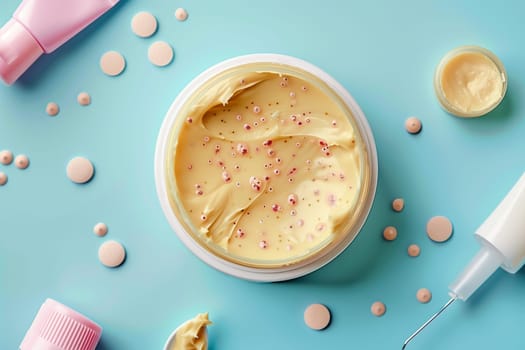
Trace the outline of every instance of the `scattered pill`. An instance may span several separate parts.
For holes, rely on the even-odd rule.
[[[0,172],[0,186],[2,186],[6,184],[8,180],[8,179],[7,175],[3,172]]]
[[[134,15],[131,22],[131,26],[133,33],[140,37],[145,38],[152,36],[156,32],[158,24],[156,18],[150,12],[143,11]]]
[[[435,216],[430,219],[427,223],[426,229],[428,237],[432,240],[436,242],[442,242],[446,241],[451,237],[453,230],[452,224],[449,219],[443,216]]]
[[[412,134],[416,134],[420,132],[422,127],[421,121],[418,118],[414,117],[409,117],[405,122],[405,127],[407,131],[408,132]]]
[[[432,298],[432,293],[426,288],[422,288],[417,291],[416,296],[417,300],[422,303],[428,303]]]
[[[408,247],[407,252],[408,250],[408,255],[412,257],[416,257],[420,255],[420,247],[416,244],[412,244]]]
[[[371,306],[371,311],[374,316],[380,317],[384,315],[386,311],[386,307],[384,303],[379,301],[375,301]]]
[[[177,8],[175,12],[175,16],[177,20],[181,21],[185,21],[187,19],[188,15],[187,11],[183,8]]]
[[[73,182],[80,184],[82,184],[90,181],[94,174],[94,168],[91,162],[87,159],[83,157],[75,157],[69,161],[66,171],[68,178]]]
[[[126,62],[123,56],[119,52],[115,51],[108,51],[101,56],[100,63],[100,67],[103,72],[107,75],[112,76],[117,76],[122,73],[126,66]]]
[[[122,244],[113,240],[103,242],[100,246],[98,252],[99,259],[102,264],[108,267],[117,267],[121,265],[124,261],[126,257],[126,253],[125,249]]]
[[[84,92],[80,92],[77,97],[77,101],[80,105],[85,106],[89,105],[91,102],[91,97],[88,93]]]
[[[106,235],[108,231],[107,225],[103,223],[98,223],[94,226],[93,230],[94,234],[101,237],[102,236]]]
[[[395,227],[391,226],[387,226],[384,230],[383,232],[383,236],[385,240],[392,241],[396,239],[397,237],[397,230]]]
[[[310,304],[304,312],[304,321],[306,325],[312,329],[317,330],[321,330],[325,328],[329,325],[331,319],[331,315],[329,309],[325,305],[321,304]]]
[[[17,155],[14,161],[16,167],[20,169],[26,169],[29,165],[29,160],[27,156],[25,155]]]
[[[46,107],[46,113],[50,116],[56,116],[59,112],[60,109],[57,103],[53,102],[49,102]]]
[[[0,152],[0,164],[7,165],[11,164],[13,160],[13,154],[11,151],[7,150],[3,150],[1,151]]]
[[[170,64],[173,58],[173,50],[171,46],[167,43],[163,41],[157,41],[150,45],[148,52],[148,57],[151,63],[157,66],[162,67]]]
[[[397,198],[392,201],[392,209],[397,212],[401,212],[404,208],[404,199],[400,198]]]

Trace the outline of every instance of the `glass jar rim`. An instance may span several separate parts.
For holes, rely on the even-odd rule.
[[[456,116],[468,118],[472,117],[480,117],[489,113],[495,109],[502,101],[506,94],[508,82],[507,73],[503,64],[499,58],[491,51],[483,47],[474,45],[463,45],[455,48],[446,53],[440,61],[435,70],[433,85],[436,96],[442,108],[449,113]],[[482,109],[466,112],[457,108],[447,99],[443,90],[441,81],[443,70],[452,59],[464,53],[476,53],[482,55],[493,63],[497,68],[501,78],[502,88],[502,92],[498,99],[491,104]]]

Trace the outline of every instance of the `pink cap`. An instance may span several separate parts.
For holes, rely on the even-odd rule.
[[[102,328],[88,318],[66,306],[51,299],[47,299],[42,305],[31,326],[27,332],[20,346],[19,350],[95,350],[102,332]]]
[[[15,81],[41,56],[44,51],[37,41],[26,28],[15,19],[10,19],[0,30],[0,76],[7,84],[11,84]]]

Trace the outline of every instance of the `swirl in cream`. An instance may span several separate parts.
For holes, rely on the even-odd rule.
[[[356,136],[347,112],[320,88],[296,76],[269,72],[257,72],[247,74],[231,75],[207,89],[185,113],[176,137],[174,160],[174,173],[178,197],[192,226],[205,244],[217,246],[231,256],[251,261],[278,261],[306,255],[320,245],[330,241],[341,232],[354,212],[361,188],[364,147]]]

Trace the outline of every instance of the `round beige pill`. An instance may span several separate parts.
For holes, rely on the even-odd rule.
[[[408,247],[407,251],[409,256],[414,257],[416,257],[420,255],[420,247],[416,244],[412,244]]]
[[[55,116],[59,114],[60,109],[57,103],[53,102],[49,102],[46,107],[46,113],[50,116]]]
[[[304,321],[306,325],[312,329],[317,330],[321,330],[326,328],[330,324],[331,316],[329,309],[325,305],[321,304],[311,304],[305,309],[304,314]]]
[[[177,20],[181,21],[185,21],[188,17],[188,15],[187,11],[183,8],[177,8],[175,12],[175,16]]]
[[[397,229],[393,226],[387,226],[383,231],[383,238],[388,241],[392,241],[396,239],[397,237]]]
[[[117,76],[122,73],[125,68],[126,64],[124,57],[120,53],[116,51],[108,51],[101,56],[100,63],[100,68],[106,75],[111,76]]]
[[[4,150],[0,151],[0,164],[6,165],[10,165],[12,163],[13,159],[13,154],[11,151],[7,150]]]
[[[114,240],[110,240],[105,242],[101,244],[98,251],[98,255],[100,262],[104,265],[108,267],[118,267],[124,262],[126,257],[126,253],[125,249],[122,244]]]
[[[83,157],[76,157],[71,159],[68,164],[66,170],[67,176],[71,181],[75,183],[82,184],[90,181],[94,174],[94,168],[91,162],[87,159]]]
[[[138,13],[134,15],[131,22],[131,26],[133,33],[140,37],[145,38],[152,36],[156,32],[158,24],[157,19],[149,12],[144,11]]]
[[[163,41],[157,41],[150,45],[148,52],[148,57],[151,63],[157,66],[162,67],[170,64],[172,60],[174,55],[172,47],[167,43]]]
[[[23,155],[17,155],[14,161],[16,167],[23,170],[24,169],[26,169],[29,165],[29,158],[25,155],[21,154]]]
[[[377,301],[372,304],[370,309],[372,314],[375,316],[380,317],[384,315],[386,311],[386,307],[384,303],[379,301]]]
[[[427,223],[426,229],[428,237],[432,240],[436,242],[444,242],[448,240],[451,236],[453,231],[453,227],[451,221],[447,218],[443,216],[435,216],[430,219]]]
[[[405,127],[407,131],[408,132],[412,134],[416,134],[420,132],[422,128],[422,124],[420,120],[418,118],[414,117],[409,117],[405,122]]]
[[[80,105],[85,106],[89,105],[91,102],[91,96],[86,92],[80,92],[77,97],[77,101]]]
[[[8,179],[7,175],[3,172],[0,172],[0,186],[4,186],[7,183]]]
[[[94,226],[93,230],[94,234],[100,237],[104,236],[107,234],[108,230],[108,228],[106,224],[102,223],[98,223]]]
[[[404,208],[404,199],[400,198],[397,198],[392,201],[392,209],[397,212],[401,212]]]
[[[417,300],[422,303],[429,303],[432,298],[432,293],[426,288],[422,288],[417,291],[416,296]]]

